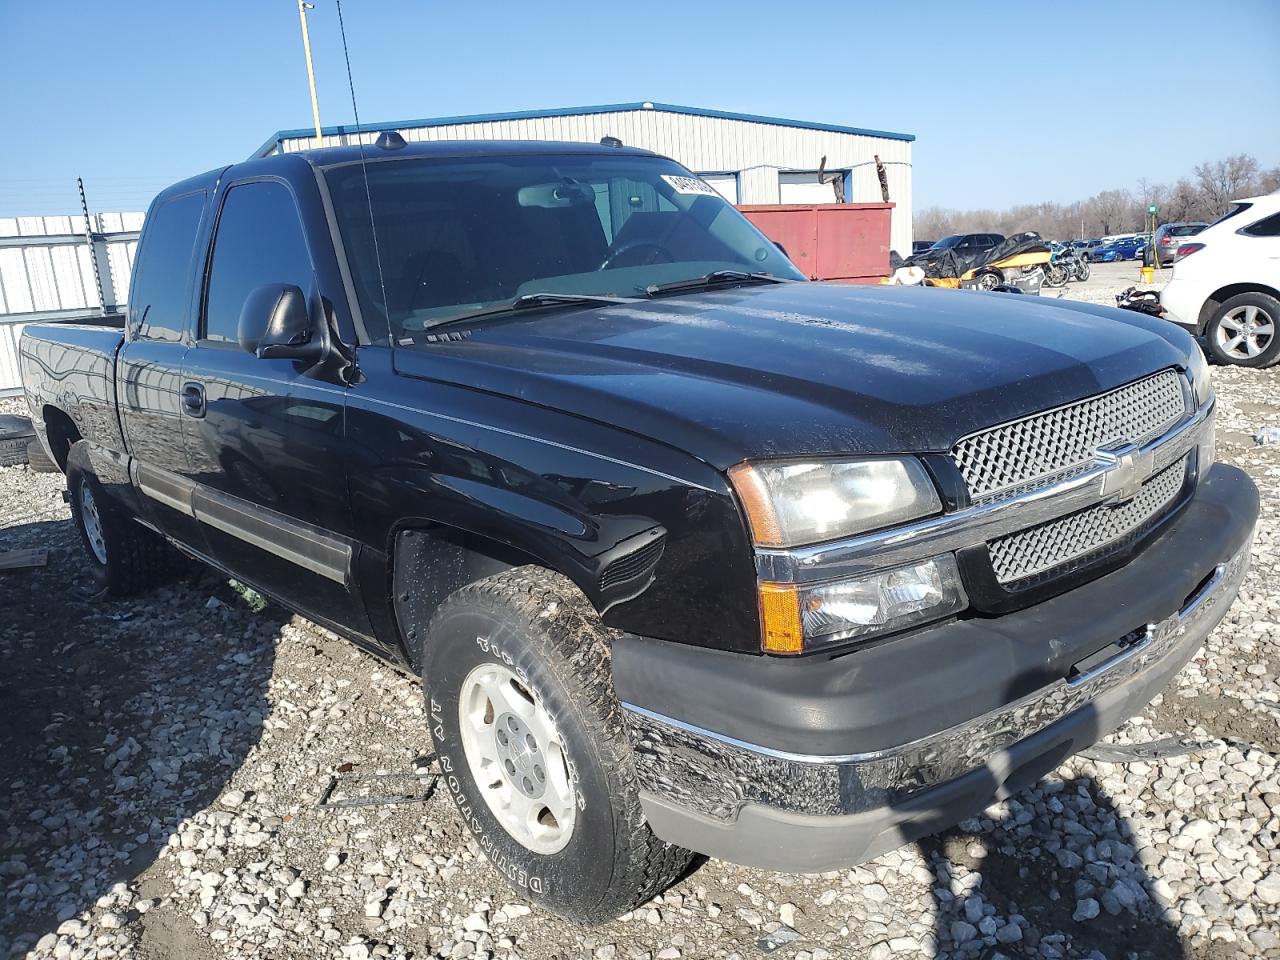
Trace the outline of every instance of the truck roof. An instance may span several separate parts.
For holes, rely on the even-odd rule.
[[[301,156],[314,166],[323,167],[359,160],[363,156],[367,160],[395,157],[457,157],[552,154],[556,153],[649,156],[659,156],[651,151],[635,147],[615,146],[586,142],[525,140],[450,140],[438,141],[407,142],[401,147],[389,149],[372,144],[364,144],[363,153],[358,145],[317,148],[277,156]]]
[[[452,140],[443,141],[406,142],[403,146],[389,149],[375,144],[351,145],[304,150],[251,159],[235,164],[218,167],[176,183],[158,192],[156,200],[211,187],[222,177],[243,167],[252,166],[255,171],[265,172],[273,166],[284,166],[305,162],[316,168],[331,167],[364,159],[370,161],[394,158],[431,157],[437,158],[559,154],[662,157],[646,149],[586,142],[523,140]]]

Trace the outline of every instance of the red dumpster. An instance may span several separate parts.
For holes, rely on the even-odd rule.
[[[768,237],[784,247],[793,263],[811,279],[872,282],[889,275],[890,225],[894,203],[851,203],[847,204],[808,204],[742,205],[737,208]]]

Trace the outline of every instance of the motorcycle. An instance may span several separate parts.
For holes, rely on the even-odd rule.
[[[1045,268],[1045,285],[1052,287],[1061,287],[1071,280],[1086,280],[1090,274],[1089,264],[1074,248],[1064,247],[1053,252],[1050,262]]]
[[[1044,285],[1054,288],[1065,286],[1073,274],[1072,270],[1068,265],[1066,255],[1062,253],[1052,253],[1049,263],[1044,266]]]

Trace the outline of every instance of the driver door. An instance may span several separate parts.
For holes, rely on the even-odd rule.
[[[241,347],[238,336],[241,313],[250,293],[265,284],[282,283],[299,287],[314,307],[323,300],[291,187],[282,180],[259,179],[234,184],[225,192],[217,222],[195,343],[184,357],[183,396],[198,398],[198,403],[184,403],[186,445],[195,487],[195,509],[213,558],[239,579],[296,605],[317,618],[367,635],[369,628],[353,584],[355,553],[343,456],[345,392],[340,386],[302,376],[294,360],[261,358]]]

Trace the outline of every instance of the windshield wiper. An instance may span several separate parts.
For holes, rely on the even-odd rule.
[[[709,288],[728,283],[756,282],[777,283],[790,283],[795,281],[763,272],[752,272],[730,269],[720,269],[698,277],[650,285],[645,288],[645,293],[650,297],[664,293]]]
[[[543,292],[521,294],[509,302],[477,311],[437,318],[424,324],[423,330],[427,331],[447,325],[510,313],[525,309],[563,305],[605,305],[626,304],[639,302],[637,298],[596,295]]]

